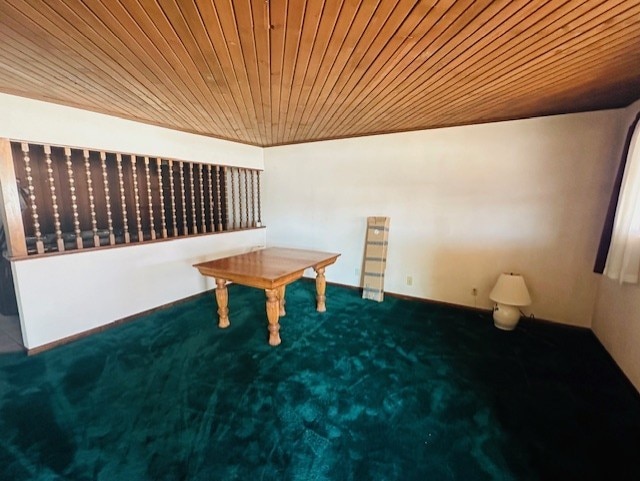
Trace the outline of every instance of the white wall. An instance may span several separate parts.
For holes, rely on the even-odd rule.
[[[31,349],[192,295],[216,287],[212,279],[201,276],[193,264],[207,260],[248,251],[256,247],[265,245],[265,229],[259,229],[139,245],[17,261],[11,264],[18,296],[23,338],[26,347]],[[216,313],[212,311],[212,323],[216,323]]]
[[[620,284],[601,275],[598,294],[593,318],[592,329],[597,337],[633,384],[640,392],[640,285]],[[640,109],[640,100],[624,110],[623,121],[618,135],[621,145],[624,141],[629,127]]]
[[[0,136],[11,139],[77,147],[169,158],[180,160],[263,169],[262,148],[154,126],[87,111],[0,93]]]
[[[226,233],[109,249],[20,260],[12,263],[24,341],[26,347],[31,349],[212,288],[214,284],[205,280],[192,265],[199,261],[245,251],[265,244],[265,228],[249,231]],[[262,149],[232,142],[170,130],[81,110],[8,95],[0,94],[0,137],[42,143],[92,148],[185,160],[262,169],[264,165]]]
[[[389,216],[391,220],[385,291],[458,304],[490,308],[489,293],[501,271],[517,271],[524,275],[534,301],[530,309],[537,317],[589,328],[598,279],[592,268],[617,160],[619,111],[602,111],[460,127],[266,148],[263,202],[268,245],[302,246],[343,253],[336,264],[327,269],[327,280],[350,285],[360,285],[356,270],[362,268],[366,216]],[[412,276],[413,286],[407,286],[406,277]],[[477,299],[471,294],[474,287],[478,289]]]

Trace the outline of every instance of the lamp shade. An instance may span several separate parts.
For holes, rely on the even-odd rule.
[[[503,273],[499,277],[495,286],[489,295],[490,299],[497,303],[512,306],[526,306],[531,304],[531,299],[523,277],[519,274],[507,273]]]

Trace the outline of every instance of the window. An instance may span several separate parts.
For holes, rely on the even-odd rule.
[[[630,141],[614,220],[610,246],[604,271],[605,275],[622,283],[638,283],[640,268],[640,129],[637,121]]]

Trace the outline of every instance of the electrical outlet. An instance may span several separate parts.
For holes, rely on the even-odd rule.
[[[477,288],[473,287],[475,288],[472,288],[472,294],[475,298],[477,296],[478,292],[477,293]]]
[[[355,268],[355,276],[359,276],[360,274],[360,270],[359,268]]]
[[[412,276],[407,276],[406,280],[406,284],[409,286],[412,286],[413,280],[412,281]]]

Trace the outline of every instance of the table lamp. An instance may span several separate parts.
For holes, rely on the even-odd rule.
[[[504,330],[513,330],[516,326],[521,316],[520,307],[530,305],[531,299],[525,283],[524,279],[521,275],[512,273],[502,273],[499,277],[495,286],[488,297],[496,303],[493,310],[494,325],[498,328]]]

